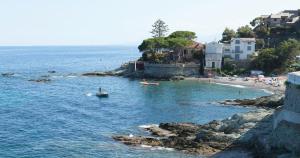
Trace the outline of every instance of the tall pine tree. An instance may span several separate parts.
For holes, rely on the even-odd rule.
[[[167,32],[168,32],[169,28],[168,30],[168,25],[165,25],[167,24],[163,21],[159,19],[152,25],[153,28],[151,32],[152,33],[154,38],[159,37],[165,37]]]

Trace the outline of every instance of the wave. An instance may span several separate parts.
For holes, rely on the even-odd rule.
[[[147,125],[140,125],[139,128],[143,128],[144,129],[152,127],[158,127],[160,125],[156,124],[149,124]]]
[[[85,95],[89,97],[93,95],[92,93],[85,93],[87,94]]]
[[[239,88],[248,88],[246,86],[240,85],[227,84],[223,83],[217,83],[215,84],[221,85],[234,87]]]
[[[79,76],[68,75],[70,76],[65,76],[68,78],[75,78]]]
[[[274,94],[274,92],[264,89],[262,89],[265,93],[272,94]]]
[[[176,150],[174,148],[170,148],[158,146],[152,147],[154,146],[145,145],[141,145],[142,148],[149,148],[151,150],[161,150],[172,151]]]

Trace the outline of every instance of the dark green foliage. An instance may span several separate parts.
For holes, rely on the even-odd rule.
[[[194,38],[196,38],[196,36],[194,32],[186,31],[176,31],[169,36],[167,37],[162,37],[150,38],[143,41],[138,47],[139,51],[144,52],[158,52],[159,50],[166,49],[174,50],[176,49],[185,47],[192,44]]]
[[[184,38],[168,38],[169,48],[173,50],[179,49],[187,46],[193,43],[192,42],[191,40],[188,40]]]
[[[225,43],[223,42],[229,42],[232,38],[236,37],[236,32],[234,30],[227,28],[226,27],[223,33],[222,32],[222,37],[221,42]]]
[[[138,46],[138,49],[141,51],[156,52],[160,50],[160,49],[167,48],[169,47],[169,43],[167,38],[162,37],[158,37],[156,38],[150,38],[143,41],[141,45]]]
[[[256,37],[261,38],[268,37],[270,34],[270,28],[266,27],[268,26],[262,25],[257,26],[254,30],[253,30],[256,36]]]
[[[193,39],[195,39],[197,35],[193,32],[187,31],[176,31],[169,36],[167,37],[159,37],[151,38],[144,40],[143,41],[138,47],[139,51],[143,52],[143,56],[141,60],[150,62],[157,63],[167,62],[167,58],[168,58],[164,52],[166,50],[171,50],[175,51],[182,48],[186,47],[192,44],[193,44]]]
[[[275,54],[275,49],[269,48],[266,49],[262,49],[259,53],[257,57],[253,60],[252,65],[255,69],[259,69],[265,71],[263,72],[269,73],[273,71],[276,67],[276,64],[273,63],[278,60],[279,57]]]
[[[296,56],[300,54],[300,42],[296,40],[292,39],[288,40],[280,43],[278,47],[274,49],[272,48],[262,49],[259,53],[257,57],[253,60],[251,64],[253,68],[262,70],[268,74],[274,72],[280,72],[278,73],[286,72],[295,71],[295,67],[292,65],[296,63]]]
[[[264,46],[266,45],[264,40],[262,39],[256,39],[256,49],[258,49],[258,50],[266,47]]]
[[[251,27],[248,25],[244,26],[243,26],[239,28],[238,27],[237,33],[237,37],[242,38],[254,38],[255,36],[255,34]]]
[[[169,35],[169,38],[182,38],[188,40],[193,40],[198,37],[196,35],[194,32],[188,31],[176,31]]]

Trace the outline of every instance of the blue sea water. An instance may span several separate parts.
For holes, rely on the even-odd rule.
[[[199,81],[161,82],[160,86],[140,86],[139,81],[118,77],[83,77],[76,74],[97,70],[109,70],[119,67],[122,63],[139,58],[141,54],[133,47],[104,47],[88,46],[82,47],[68,46],[60,47],[56,46],[50,47],[42,46],[40,47],[0,47],[0,73],[12,72],[16,74],[10,77],[0,76],[0,157],[45,157],[49,158],[62,157],[105,157],[109,158],[118,157],[196,157],[199,155],[188,155],[180,152],[164,150],[156,150],[138,147],[129,147],[112,140],[110,136],[124,134],[146,134],[138,126],[149,124],[157,124],[161,122],[184,122],[205,123],[215,119],[223,119],[236,113],[248,111],[252,108],[223,106],[214,103],[219,100],[238,98],[251,98],[266,95],[265,91],[247,88],[240,88],[197,82]],[[109,98],[98,99],[95,95],[99,86],[110,92]],[[48,83],[36,83],[27,80],[34,79],[44,75],[49,75],[52,81]],[[48,74],[50,70],[56,70],[56,74]]]

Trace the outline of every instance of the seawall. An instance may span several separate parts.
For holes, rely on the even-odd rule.
[[[145,63],[144,66],[144,74],[146,77],[161,78],[170,78],[176,76],[190,76],[188,77],[195,76],[199,76],[200,74],[200,64],[184,64],[180,63],[174,64],[157,64]]]
[[[288,75],[288,81],[287,79],[285,98],[284,105],[281,110],[277,112],[274,116],[273,127],[272,141],[274,146],[278,148],[282,148],[282,147],[297,155],[300,155],[300,72],[293,72]]]

